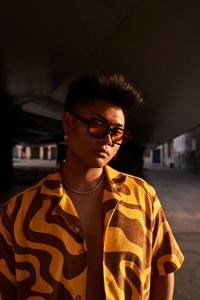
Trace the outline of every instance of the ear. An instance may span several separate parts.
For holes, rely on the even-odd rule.
[[[72,120],[73,116],[68,112],[64,112],[63,116],[62,121],[63,128],[65,133],[68,133],[72,123]]]

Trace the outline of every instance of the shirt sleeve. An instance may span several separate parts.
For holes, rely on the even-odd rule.
[[[159,200],[155,192],[153,200],[153,231],[152,254],[152,274],[165,275],[177,271],[181,266],[183,262],[184,258],[176,241],[169,225]]]
[[[12,241],[12,228],[9,216],[8,215],[8,206],[9,205],[5,204],[2,210],[2,211],[0,219],[0,299],[5,300],[12,300],[16,299],[16,285],[15,266],[15,262]]]

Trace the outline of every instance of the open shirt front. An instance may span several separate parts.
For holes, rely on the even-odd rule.
[[[72,202],[63,187],[61,177],[62,161],[53,172],[36,184],[13,197],[4,205],[0,223],[0,299],[7,300],[22,299],[46,299],[50,300],[57,299],[79,300],[85,299],[87,278],[87,247],[82,230],[80,219]],[[140,178],[119,172],[105,165],[106,181],[102,202],[102,207],[104,227],[103,240],[103,271],[106,300],[140,300],[149,299],[151,278],[152,273],[163,275],[176,271],[181,265],[183,261],[183,256],[174,238],[153,187]]]

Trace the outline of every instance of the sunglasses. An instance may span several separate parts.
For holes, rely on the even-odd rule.
[[[70,113],[73,115],[79,120],[88,125],[88,133],[98,138],[102,138],[103,137],[109,133],[111,137],[112,142],[115,144],[120,145],[128,140],[129,134],[128,132],[123,129],[117,127],[113,128],[111,128],[107,122],[103,120],[97,119],[99,118],[86,119],[78,114],[73,112],[74,113]]]

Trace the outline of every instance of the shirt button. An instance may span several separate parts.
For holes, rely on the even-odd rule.
[[[82,248],[79,252],[79,254],[84,254],[85,252],[84,248],[83,250]]]
[[[78,294],[75,298],[75,300],[80,300],[81,298],[80,294],[79,296]]]

